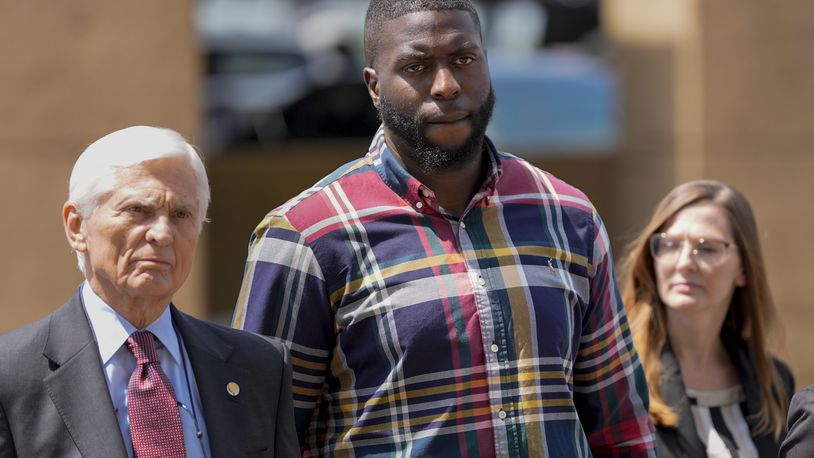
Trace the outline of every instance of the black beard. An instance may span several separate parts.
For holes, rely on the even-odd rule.
[[[485,101],[471,117],[473,127],[471,135],[455,148],[445,149],[429,142],[424,133],[428,121],[419,116],[413,117],[406,114],[384,97],[380,98],[378,109],[379,116],[384,125],[409,146],[409,151],[398,151],[408,155],[426,174],[456,170],[461,168],[472,160],[483,151],[485,132],[491,118],[495,102],[495,96],[491,87]]]

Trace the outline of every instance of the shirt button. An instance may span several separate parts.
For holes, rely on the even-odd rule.
[[[478,280],[478,284],[483,287],[486,283],[485,279],[483,277],[479,277]]]
[[[491,343],[490,349],[493,353],[497,353],[499,351],[499,347],[497,344],[493,343],[492,345]]]
[[[507,416],[507,414],[504,410],[500,410],[498,413],[498,417],[502,420],[505,420]]]
[[[421,193],[424,197],[429,197],[430,195],[429,191],[425,189],[423,189],[422,188]]]
[[[465,229],[466,227],[465,223],[462,220],[460,223],[460,227],[461,229]]]
[[[424,205],[423,203],[419,201],[420,202],[416,202],[415,207],[418,209],[422,209]]]

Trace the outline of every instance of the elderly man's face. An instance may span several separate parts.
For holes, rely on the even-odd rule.
[[[199,234],[199,212],[195,176],[185,158],[168,158],[144,162],[137,166],[122,170],[118,175],[118,185],[110,194],[103,196],[91,216],[82,221],[80,231],[85,244],[86,276],[92,288],[109,302],[124,301],[133,298],[169,301],[174,293],[180,288],[190,271]]]

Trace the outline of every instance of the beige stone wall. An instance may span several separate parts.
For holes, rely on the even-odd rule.
[[[209,164],[209,177],[214,193],[209,226],[211,263],[210,268],[211,276],[210,295],[212,306],[212,319],[224,323],[230,322],[241,284],[251,234],[267,212],[280,205],[301,192],[341,165],[364,155],[368,149],[370,138],[324,141],[305,141],[281,145],[263,150],[256,148],[232,151],[232,155],[213,157]]]
[[[814,213],[807,210],[814,195],[814,154],[814,84],[814,64],[809,47],[814,41],[814,3],[801,0],[775,4],[759,2],[684,0],[653,2],[646,0],[616,0],[604,3],[603,15],[614,46],[614,58],[625,82],[626,146],[618,159],[613,220],[617,228],[639,228],[657,200],[677,183],[696,178],[712,178],[730,182],[749,197],[758,218],[771,286],[787,332],[785,356],[797,376],[798,388],[814,382],[814,364],[809,349],[814,343],[814,316],[808,279],[814,272],[810,263],[814,250],[810,237],[814,229]]]
[[[78,0],[69,2],[0,0],[0,116],[0,236],[5,248],[0,270],[1,333],[43,316],[64,302],[81,280],[63,234],[60,211],[67,194],[67,182],[73,162],[88,143],[113,130],[136,124],[158,125],[174,128],[195,142],[199,126],[200,62],[191,0],[120,2]],[[187,310],[200,315],[207,309],[203,278],[204,250],[178,302]]]

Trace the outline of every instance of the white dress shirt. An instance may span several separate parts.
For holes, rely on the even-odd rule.
[[[86,282],[82,285],[82,300],[99,348],[103,369],[124,442],[129,456],[133,457],[127,402],[127,387],[132,373],[136,367],[136,360],[126,345],[127,338],[138,329],[104,302]],[[201,403],[193,371],[182,341],[173,324],[169,307],[167,307],[159,318],[144,329],[154,334],[159,341],[157,348],[158,357],[162,369],[172,384],[179,406],[187,457],[211,457]],[[197,437],[198,430],[202,433],[201,438]]]

